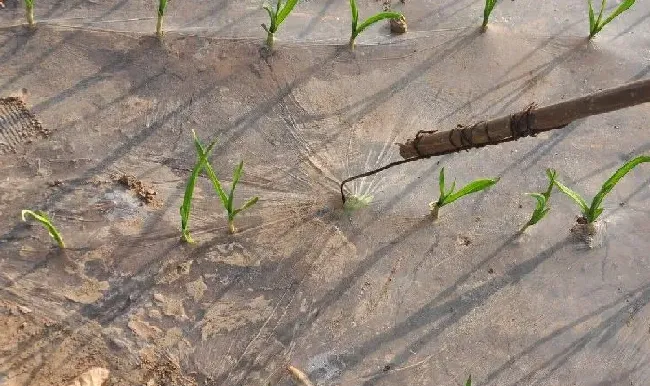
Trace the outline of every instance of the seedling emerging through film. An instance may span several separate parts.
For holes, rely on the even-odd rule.
[[[497,0],[485,0],[484,15],[483,17],[482,30],[484,33],[487,29],[487,28],[489,17],[491,13],[495,7],[497,2]]]
[[[602,0],[600,9],[597,19],[593,9],[592,0],[588,0],[589,14],[590,31],[589,38],[592,38],[598,33],[602,30],[602,28],[610,22],[632,6],[635,2],[635,0],[625,0],[619,4],[612,14],[611,14],[604,20],[602,20],[604,10],[606,6],[606,0]]]
[[[577,221],[581,224],[586,224],[588,234],[592,235],[596,232],[593,224],[603,212],[603,208],[601,206],[602,202],[605,197],[625,175],[641,163],[650,162],[650,156],[639,156],[627,162],[612,175],[602,186],[600,190],[593,199],[590,206],[587,204],[584,198],[574,191],[564,185],[556,179],[555,184],[559,189],[577,203],[581,210],[583,216]]]
[[[25,4],[25,9],[26,20],[29,26],[33,26],[34,24],[34,0],[24,0]]]
[[[472,380],[471,375],[470,375],[465,384],[465,386],[472,386]]]
[[[240,208],[234,209],[234,195],[237,183],[238,183],[243,171],[243,161],[241,161],[235,169],[233,175],[233,179],[230,191],[228,195],[226,195],[221,184],[208,160],[208,149],[204,148],[199,139],[195,136],[195,144],[200,162],[202,159],[202,167],[205,168],[207,174],[224,208],[227,212],[229,230],[231,234],[237,233],[234,223],[235,217],[241,212],[251,207],[258,201],[259,197],[254,197],[245,202]]]
[[[51,222],[47,214],[41,211],[22,210],[21,215],[23,221],[27,221],[26,215],[29,215],[40,223],[48,230],[49,234],[57,243],[60,248],[62,249],[66,248],[64,242],[60,234],[56,228]]]
[[[352,51],[355,47],[355,40],[358,35],[364,30],[373,24],[385,19],[399,19],[403,17],[401,13],[386,11],[380,12],[368,18],[359,25],[358,22],[359,15],[358,14],[358,9],[355,0],[350,0],[351,14],[352,14],[351,37],[349,42],[349,46]]]
[[[533,212],[529,221],[525,224],[521,230],[521,232],[525,231],[528,227],[536,224],[544,218],[550,209],[551,208],[547,206],[555,183],[556,171],[552,169],[547,169],[546,173],[549,179],[549,184],[546,191],[542,193],[526,193],[537,200],[536,207]]]
[[[459,190],[454,193],[455,186],[455,182],[453,182],[451,188],[445,192],[445,183],[444,168],[442,168],[439,177],[439,182],[440,196],[437,202],[433,202],[429,203],[431,216],[435,221],[438,217],[438,213],[440,208],[455,201],[464,196],[484,190],[497,183],[499,179],[479,179],[471,182]]]
[[[357,210],[362,209],[370,205],[370,204],[374,198],[372,194],[362,194],[356,195],[348,196],[343,206],[345,211],[349,213]]]
[[[194,242],[189,233],[189,219],[191,208],[191,203],[193,196],[194,188],[198,177],[205,164],[207,163],[207,159],[216,143],[216,140],[209,144],[202,156],[201,155],[198,139],[195,132],[193,130],[194,141],[197,152],[197,162],[188,180],[185,191],[183,202],[180,208],[181,222],[181,240],[185,242],[192,243]]]
[[[273,10],[270,5],[266,4],[262,7],[268,12],[270,19],[270,26],[267,27],[266,24],[262,24],[262,26],[267,33],[267,38],[266,43],[269,48],[273,48],[274,43],[275,39],[275,34],[282,23],[294,8],[298,1],[299,0],[287,0],[287,1],[282,8],[282,0],[277,0],[276,8]]]
[[[157,15],[156,34],[158,37],[162,37],[163,33],[162,28],[163,24],[163,20],[167,5],[168,1],[169,0],[159,0]]]

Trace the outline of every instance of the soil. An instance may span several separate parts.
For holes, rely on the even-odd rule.
[[[421,130],[447,129],[521,110],[533,102],[544,105],[649,76],[650,3],[640,2],[588,42],[585,4],[570,2],[499,2],[486,33],[480,33],[481,3],[474,1],[394,4],[409,20],[408,34],[392,35],[386,22],[365,30],[354,53],[348,50],[348,3],[303,1],[281,27],[273,53],[262,49],[264,13],[255,3],[198,1],[191,7],[169,5],[164,40],[154,38],[155,12],[147,2],[41,1],[36,8],[37,28],[22,28],[22,2],[7,0],[0,12],[0,97],[22,96],[24,107],[49,135],[31,135],[0,155],[0,380],[0,385],[68,385],[91,368],[110,370],[109,385],[292,385],[288,365],[300,370],[316,385],[458,385],[471,374],[476,385],[645,385],[650,377],[650,262],[649,247],[650,179],[643,165],[628,174],[605,200],[603,243],[588,249],[569,232],[579,210],[571,200],[554,192],[548,217],[519,236],[535,202],[523,193],[543,190],[547,186],[545,168],[555,168],[563,182],[585,196],[592,196],[617,167],[632,156],[650,151],[647,128],[650,106],[643,105],[575,122],[563,129],[506,144],[416,162],[350,183],[348,194],[374,198],[367,207],[351,212],[343,211],[337,186],[344,178],[400,159],[396,145]],[[239,232],[230,236],[226,218],[207,178],[200,178],[195,190],[190,226],[196,245],[181,244],[179,212],[186,180],[196,159],[192,130],[204,141],[219,139],[210,161],[224,184],[230,186],[233,167],[243,158],[245,171],[236,191],[237,204],[257,194],[261,201],[235,219]],[[444,207],[435,223],[426,204],[437,198],[439,169],[444,166],[448,178],[461,185],[475,178],[501,177],[495,187]],[[19,221],[21,208],[47,211],[69,248],[58,252],[45,229]],[[361,16],[381,10],[381,2],[360,1]]]
[[[154,189],[146,187],[143,183],[134,176],[130,175],[123,174],[116,178],[114,177],[118,183],[131,190],[137,195],[140,200],[147,204],[156,204],[156,192]]]
[[[25,143],[30,143],[35,136],[46,136],[50,134],[48,130],[44,128],[35,116],[29,111],[24,102],[20,97],[4,97],[0,99],[0,154],[16,152],[16,146]]]
[[[404,16],[403,16],[398,19],[390,19],[390,28],[391,32],[398,34],[402,34],[407,32],[407,24],[406,20]]]

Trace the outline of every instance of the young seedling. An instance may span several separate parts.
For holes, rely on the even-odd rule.
[[[577,203],[582,213],[582,217],[578,218],[578,224],[582,224],[586,225],[587,231],[587,235],[592,235],[596,232],[593,224],[603,212],[604,208],[600,207],[604,198],[624,176],[641,163],[650,162],[650,156],[643,155],[635,158],[627,162],[612,175],[602,186],[600,190],[593,199],[589,206],[584,198],[577,193],[566,186],[556,179],[555,184],[559,189]]]
[[[194,243],[194,241],[191,237],[189,231],[189,219],[191,208],[191,204],[196,180],[207,161],[207,159],[216,143],[216,141],[211,142],[202,154],[200,151],[201,149],[200,144],[195,132],[193,130],[194,141],[197,152],[197,162],[193,169],[186,186],[183,202],[180,208],[181,222],[181,240],[188,243]]]
[[[56,228],[51,222],[47,214],[41,211],[22,210],[21,215],[23,221],[27,221],[26,216],[27,215],[31,216],[40,223],[48,230],[49,234],[57,243],[60,248],[62,249],[66,248],[64,242],[59,232]]]
[[[487,28],[489,17],[491,13],[495,7],[498,0],[485,0],[485,5],[483,15],[482,31],[484,32],[488,29]]]
[[[440,196],[438,201],[429,203],[431,216],[436,221],[438,217],[438,213],[440,208],[453,202],[464,196],[484,190],[498,182],[499,178],[491,179],[479,179],[471,182],[459,190],[454,193],[455,185],[454,181],[449,191],[445,192],[445,185],[444,168],[442,168],[439,177],[439,182]]]
[[[602,0],[601,5],[600,11],[597,18],[595,17],[594,8],[593,10],[592,0],[588,0],[589,14],[589,18],[590,30],[589,39],[593,38],[594,36],[602,30],[602,28],[610,22],[632,6],[635,2],[635,0],[625,0],[619,4],[619,6],[615,9],[613,13],[608,16],[605,20],[602,20],[604,10],[606,6],[606,0]]]
[[[235,217],[241,212],[253,206],[260,198],[256,196],[246,201],[240,208],[234,209],[234,193],[238,182],[242,174],[243,168],[243,161],[241,161],[235,169],[233,175],[233,179],[230,191],[227,196],[211,165],[210,164],[207,159],[209,149],[204,148],[199,139],[195,135],[195,144],[199,156],[199,160],[203,160],[202,166],[205,168],[207,174],[222,204],[227,211],[228,219],[228,225],[230,233],[233,234],[237,232],[234,222]]]
[[[24,0],[26,9],[25,12],[27,23],[31,28],[34,24],[34,0]]]
[[[367,28],[372,25],[382,20],[387,19],[398,19],[403,18],[402,14],[396,12],[386,11],[380,12],[368,18],[359,25],[358,22],[359,19],[358,10],[355,0],[350,0],[350,4],[352,17],[351,32],[351,38],[350,36],[349,46],[352,51],[355,47],[355,40],[358,35]]]
[[[162,37],[163,33],[162,27],[163,25],[163,20],[167,5],[168,1],[169,0],[159,0],[157,15],[156,34],[158,37]]]
[[[276,8],[274,11],[268,3],[262,6],[268,12],[270,19],[270,26],[268,27],[264,24],[262,24],[263,29],[267,32],[267,38],[266,43],[269,48],[273,48],[274,43],[275,39],[275,34],[282,23],[294,8],[298,1],[299,0],[288,0],[282,7],[282,0],[277,0]]]
[[[355,195],[357,194],[347,197],[343,205],[344,211],[350,213],[357,210],[362,209],[370,205],[373,199],[374,199],[373,195],[369,194],[363,194]]]
[[[519,232],[523,232],[529,227],[536,224],[544,218],[550,209],[551,208],[547,206],[555,183],[556,171],[552,169],[547,169],[546,173],[549,179],[549,184],[546,191],[542,193],[526,193],[537,200],[536,207],[533,212],[530,219],[522,228]]]
[[[472,386],[472,380],[471,375],[470,375],[465,384],[465,386]]]

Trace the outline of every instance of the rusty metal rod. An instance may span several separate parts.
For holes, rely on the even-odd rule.
[[[403,144],[398,144],[401,157],[405,159],[416,158],[425,158],[506,142],[513,141],[526,136],[533,136],[541,132],[563,128],[575,120],[594,115],[601,114],[645,103],[650,102],[650,79],[644,79],[618,87],[601,91],[585,96],[539,108],[531,107],[523,111],[488,121],[483,121],[467,127],[461,127],[451,130],[420,133],[414,138],[408,140]]]

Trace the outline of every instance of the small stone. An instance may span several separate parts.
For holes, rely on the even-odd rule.
[[[463,235],[459,235],[457,238],[457,243],[460,245],[464,246],[468,246],[472,244],[472,240],[467,236]]]
[[[18,306],[18,310],[22,313],[24,314],[28,314],[32,312],[33,312],[30,308],[23,306]]]

